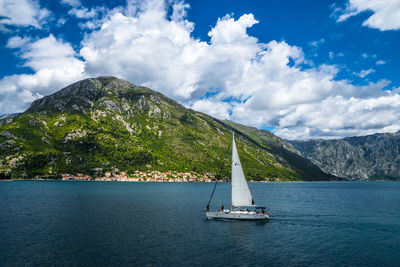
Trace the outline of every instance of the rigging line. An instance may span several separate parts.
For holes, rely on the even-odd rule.
[[[225,155],[228,154],[230,146],[232,141],[230,141],[229,146],[228,144],[227,150],[224,156],[224,159],[222,163],[218,174],[219,174],[219,176],[221,175],[224,165],[226,159]],[[214,186],[212,193],[206,207],[207,212],[209,209],[209,205],[211,201],[215,191],[216,187],[218,183],[218,179],[217,179]]]

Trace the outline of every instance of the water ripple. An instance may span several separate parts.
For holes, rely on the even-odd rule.
[[[210,221],[205,219],[203,210],[212,188],[212,184],[117,183],[10,182],[0,184],[0,266],[26,265],[89,266],[130,266],[134,265],[147,266],[174,265],[251,266],[259,265],[296,266],[381,265],[400,266],[400,219],[398,215],[400,208],[400,183],[250,183],[256,202],[267,206],[271,217],[271,222]],[[217,208],[223,203],[229,207],[230,191],[229,184],[222,184],[217,189],[212,205]]]

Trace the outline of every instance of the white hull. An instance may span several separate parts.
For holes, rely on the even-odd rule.
[[[243,211],[233,211],[226,210],[222,211],[211,211],[205,212],[206,215],[208,219],[227,220],[269,220],[269,216],[267,215],[268,214]]]

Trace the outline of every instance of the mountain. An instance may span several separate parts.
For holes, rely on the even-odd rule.
[[[387,133],[356,137],[351,137],[338,140],[320,140],[298,141],[288,141],[291,145],[323,170],[328,173],[351,180],[369,180],[383,179],[400,180],[400,131],[396,133]]]
[[[226,120],[223,121],[223,122],[239,132],[245,137],[253,143],[254,145],[259,146],[265,149],[270,153],[274,155],[280,162],[286,163],[286,166],[292,169],[302,177],[308,177],[308,180],[319,180],[318,177],[323,180],[325,179],[326,175],[323,171],[309,160],[302,156],[299,151],[295,149],[283,139],[275,135],[268,131],[264,130],[260,130],[256,128],[242,125]],[[337,177],[326,177],[332,179],[336,181]]]
[[[111,77],[99,77],[79,81],[51,95],[35,101],[25,112],[0,121],[0,176],[4,178],[16,178],[40,176],[55,177],[62,173],[84,173],[92,175],[98,175],[107,171],[127,171],[131,173],[136,170],[187,171],[205,172],[214,174],[218,173],[224,161],[222,176],[229,176],[230,166],[230,147],[232,131],[236,132],[237,144],[247,178],[258,180],[329,180],[337,178],[323,172],[308,160],[303,158],[283,140],[266,131],[262,131],[227,121],[221,121],[199,112],[188,109],[174,101],[150,89],[134,85],[126,81]]]
[[[0,121],[2,120],[6,120],[15,116],[19,115],[21,113],[11,113],[9,114],[4,114],[0,116]]]

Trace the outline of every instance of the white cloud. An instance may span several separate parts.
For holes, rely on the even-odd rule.
[[[101,26],[101,22],[100,21],[96,21],[90,20],[89,21],[81,22],[77,25],[82,29],[87,29],[92,30],[97,28]]]
[[[57,27],[60,27],[64,25],[67,21],[65,18],[62,17],[57,20],[57,25],[56,23]]]
[[[276,133],[285,138],[295,139],[312,138],[340,138],[344,136],[361,135],[365,135],[380,132],[395,132],[400,130],[400,122],[397,115],[400,111],[400,94],[388,93],[387,95],[374,98],[363,99],[357,98],[345,98],[341,96],[329,97],[320,103],[312,105],[308,104],[296,106],[293,111],[282,119]]]
[[[78,59],[70,45],[51,36],[34,42],[29,40],[20,53],[20,57],[25,60],[25,65],[35,72],[31,75],[14,75],[0,80],[0,96],[14,104],[6,107],[6,101],[1,101],[0,111],[16,111],[18,101],[27,101],[54,91],[83,77],[111,75],[126,79],[136,84],[147,86],[179,101],[186,106],[220,118],[228,118],[240,123],[259,127],[267,125],[275,127],[276,133],[286,138],[335,137],[398,129],[400,123],[394,114],[398,114],[400,101],[397,90],[382,91],[391,82],[384,80],[362,86],[355,86],[349,80],[337,80],[338,67],[333,65],[309,66],[300,47],[290,45],[284,41],[263,43],[247,33],[247,29],[258,23],[252,14],[245,14],[237,18],[228,15],[220,18],[208,33],[209,41],[196,39],[191,35],[195,25],[186,18],[187,4],[179,1],[171,2],[172,10],[162,1],[128,1],[126,9],[118,8],[108,12],[104,18],[86,21],[94,24],[95,30],[87,33],[81,44],[79,54],[83,60]],[[9,47],[20,47],[24,40],[16,38],[9,41]],[[365,76],[372,73],[371,69],[358,74]],[[331,56],[344,56],[340,53]]]
[[[20,48],[24,46],[24,45],[30,41],[30,38],[28,37],[24,37],[14,36],[9,39],[6,46],[8,48],[14,49],[15,48]]]
[[[85,7],[78,7],[80,8],[73,7],[68,13],[69,15],[74,16],[79,19],[84,19],[86,20],[97,17],[102,14],[109,10],[107,10],[105,7],[96,7],[89,9]]]
[[[357,73],[355,71],[353,74],[358,76],[362,78],[363,78],[372,73],[376,71],[375,70],[371,68],[366,70],[361,70],[361,71]]]
[[[383,89],[390,83],[386,80],[361,86],[353,86],[350,81],[335,79],[339,68],[329,65],[304,69],[299,66],[307,63],[301,48],[282,42],[261,43],[254,37],[248,35],[247,29],[258,22],[251,13],[243,15],[236,20],[228,15],[219,19],[216,24],[209,32],[210,43],[190,37],[194,25],[185,19],[184,7],[174,14],[182,14],[168,19],[166,13],[166,7],[157,2],[130,6],[129,12],[114,12],[104,21],[100,28],[87,36],[83,43],[80,53],[87,65],[86,72],[91,76],[109,74],[124,78],[138,84],[148,86],[182,102],[187,106],[220,118],[226,118],[259,127],[269,125],[276,127],[276,132],[287,138],[322,136],[343,136],[377,130],[377,123],[362,124],[364,117],[359,115],[363,110],[349,109],[352,103],[365,103],[369,101],[389,99],[395,103],[398,99],[396,95],[387,96]],[[337,113],[338,117],[342,116],[344,124],[338,120],[330,121],[331,113],[335,113],[335,104],[348,108],[347,114]],[[307,116],[310,111],[322,116],[319,120]],[[358,75],[364,77],[375,70],[362,70]],[[206,92],[212,93],[212,97],[204,98]],[[385,123],[380,130],[389,128]],[[336,56],[344,56],[341,52]],[[352,120],[347,119],[354,116]]]
[[[322,39],[312,41],[308,43],[311,47],[317,48],[326,41],[325,40],[324,38],[320,38]]]
[[[78,0],[62,0],[61,3],[65,5],[70,6],[71,8],[68,12],[69,16],[73,16],[79,19],[87,20],[95,18],[99,16],[108,11],[108,9],[103,6],[97,6],[89,9],[83,6],[81,2]],[[91,21],[87,21],[78,25],[82,28],[94,29],[98,26],[94,26],[99,22],[93,20]]]
[[[78,18],[88,19],[91,18],[95,17],[97,14],[96,10],[94,9],[90,9],[90,10],[86,8],[73,8],[67,13],[74,16]]]
[[[382,65],[386,64],[386,61],[382,60],[378,60],[377,62],[376,60],[376,65]]]
[[[47,18],[50,16],[51,12],[47,9],[41,8],[38,2],[33,0],[2,0],[0,3],[0,24],[3,24],[7,26],[21,26],[25,27],[28,26],[32,26],[36,28],[42,28],[43,23],[45,23]],[[2,29],[7,29],[6,27]]]
[[[71,6],[72,7],[77,7],[82,5],[80,1],[81,0],[61,0],[61,3],[67,5]]]
[[[29,103],[38,98],[58,90],[64,86],[83,77],[84,67],[84,62],[76,58],[76,54],[70,44],[56,39],[52,34],[47,37],[33,42],[29,40],[17,37],[12,37],[8,43],[8,47],[21,48],[20,57],[25,61],[23,65],[30,68],[35,72],[32,74],[25,74],[6,76],[0,80],[0,112],[16,112],[21,111],[27,107]]]
[[[205,113],[217,118],[224,119],[230,119],[230,111],[232,107],[229,103],[225,102],[218,101],[214,101],[210,99],[202,99],[194,102],[190,107],[191,108],[198,111]]]
[[[330,59],[331,59],[339,57],[343,57],[344,55],[344,53],[340,52],[339,53],[335,53],[331,51],[330,51],[328,55]]]
[[[173,12],[171,18],[174,21],[184,21],[187,15],[187,9],[190,8],[190,5],[186,3],[179,1],[177,2],[173,2],[172,6]]]
[[[400,1],[396,0],[384,0],[386,1],[378,0],[349,0],[347,7],[343,10],[339,10],[337,9],[333,12],[342,14],[337,18],[338,23],[344,21],[351,17],[359,14],[366,11],[372,11],[373,13],[368,19],[363,22],[363,26],[365,26],[378,29],[382,31],[391,30],[396,30],[400,29]]]
[[[193,28],[192,23],[166,20],[164,7],[153,7],[143,12],[139,13],[137,18],[126,16],[119,12],[111,14],[109,19],[105,21],[100,30],[94,32],[85,39],[80,53],[86,61],[86,72],[95,76],[105,74],[115,75],[159,90],[173,97],[189,98],[192,92],[196,91],[196,83],[203,73],[197,73],[202,64],[207,64],[208,56],[206,55],[207,43],[192,39],[190,35]]]

